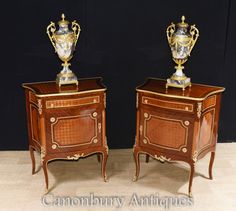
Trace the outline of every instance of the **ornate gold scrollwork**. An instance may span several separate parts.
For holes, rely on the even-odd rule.
[[[167,157],[162,155],[160,156],[155,155],[154,157],[156,157],[154,158],[162,162],[169,161],[172,159],[170,158],[165,158]]]
[[[194,162],[195,163],[196,163],[198,155],[198,151],[194,151],[193,156],[192,154],[192,159]]]
[[[202,102],[198,102],[197,105],[197,117],[200,118],[201,116],[202,106]]]
[[[46,151],[45,147],[41,146],[41,153],[40,151],[41,163],[45,162],[44,161],[45,155],[46,155]]]
[[[74,45],[76,46],[80,33],[81,29],[79,24],[74,20],[71,24],[73,25],[71,25],[73,32],[74,30],[74,33],[76,37],[76,39]]]
[[[84,156],[84,153],[80,154],[75,154],[75,155],[71,157],[72,156],[67,156],[67,159],[72,160],[78,160],[79,158]]]
[[[42,113],[42,100],[40,99],[36,100],[38,101],[38,111],[41,116]]]
[[[143,126],[141,124],[139,128],[140,131],[140,135],[142,135],[143,131]]]
[[[101,133],[101,123],[98,123],[98,132]]]

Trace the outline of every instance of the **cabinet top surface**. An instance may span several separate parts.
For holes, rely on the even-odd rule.
[[[199,101],[203,100],[209,96],[213,94],[219,93],[224,91],[226,89],[222,87],[221,87],[205,85],[192,83],[192,87],[187,87],[183,92],[183,90],[179,88],[169,87],[166,89],[166,80],[162,79],[150,78],[148,78],[144,84],[136,88],[137,91],[142,92],[159,95],[161,96],[175,98],[193,100]]]
[[[55,81],[42,82],[28,83],[23,83],[22,86],[23,88],[28,89],[34,92],[37,96],[42,97],[52,96],[65,95],[69,95],[85,93],[100,91],[105,91],[106,87],[102,84],[102,78],[97,77],[99,78],[94,78],[78,79],[79,83],[78,87],[75,85],[64,85],[60,87],[57,85]]]

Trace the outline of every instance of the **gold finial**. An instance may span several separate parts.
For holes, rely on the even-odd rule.
[[[63,12],[61,16],[63,22],[65,20],[65,16]]]
[[[185,20],[185,18],[184,14],[181,18],[182,22],[183,24]]]

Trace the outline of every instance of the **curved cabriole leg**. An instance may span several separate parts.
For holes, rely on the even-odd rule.
[[[190,164],[190,168],[189,183],[189,188],[188,189],[189,197],[192,197],[192,188],[193,176],[195,171],[195,167],[194,163],[192,163]]]
[[[48,190],[48,182],[49,184],[48,180],[48,176],[47,165],[47,161],[43,160],[45,161],[42,161],[42,166],[44,173],[45,178],[46,190],[45,190],[47,194]]]
[[[105,182],[109,181],[107,179],[106,170],[106,166],[108,155],[106,152],[103,152],[102,155],[102,177],[104,178],[104,182]]]
[[[33,147],[29,147],[31,160],[32,162],[32,174],[35,174],[35,160],[34,151]]]
[[[137,181],[139,176],[140,170],[140,166],[139,153],[136,151],[134,151],[134,158],[136,166],[136,172],[134,176],[133,181]]]
[[[146,163],[150,162],[149,161],[150,156],[147,154],[146,155]]]
[[[101,154],[97,154],[97,159],[99,163],[101,162],[100,155]]]
[[[213,180],[211,179],[213,179],[212,173],[212,169],[214,161],[215,156],[215,152],[211,152],[211,156],[209,166],[209,179]]]

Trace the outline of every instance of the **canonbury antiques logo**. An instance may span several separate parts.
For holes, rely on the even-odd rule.
[[[41,201],[44,206],[51,207],[100,207],[121,208],[125,206],[128,207],[154,207],[152,208],[158,207],[166,209],[173,207],[184,207],[193,205],[193,199],[186,196],[161,196],[157,193],[146,195],[140,195],[134,192],[130,197],[126,196],[118,196],[114,195],[110,196],[95,195],[94,193],[89,193],[88,195],[80,196],[58,196],[51,194],[44,195],[41,200]]]

